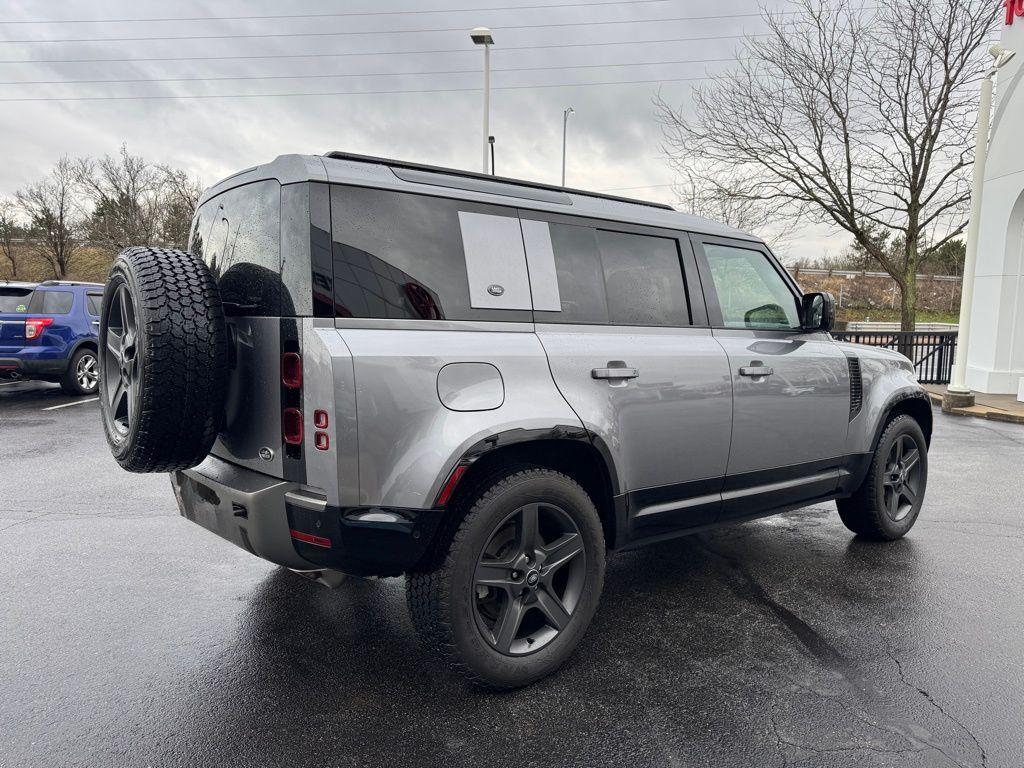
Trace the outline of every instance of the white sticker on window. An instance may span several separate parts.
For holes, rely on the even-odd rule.
[[[561,311],[561,302],[549,224],[547,222],[523,219],[521,222],[526,251],[534,307],[535,311]]]
[[[519,218],[459,211],[459,215],[470,293],[470,303],[473,308],[523,310],[531,310],[531,295]]]

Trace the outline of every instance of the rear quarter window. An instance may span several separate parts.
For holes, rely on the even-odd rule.
[[[266,316],[291,316],[291,308],[281,306],[280,185],[275,180],[267,180],[232,189],[204,203],[194,217],[189,250],[204,261],[217,281],[226,312],[235,315]]]
[[[31,313],[46,314],[66,314],[71,311],[74,301],[74,294],[68,291],[46,290],[41,290],[34,293],[30,307]]]
[[[336,317],[395,319],[429,319],[511,321],[531,321],[531,310],[488,308],[489,304],[471,296],[464,232],[477,231],[487,216],[519,222],[515,210],[451,199],[357,187],[333,186],[331,192],[333,279],[332,290]],[[519,252],[525,284],[525,257],[518,227],[489,227],[495,238],[515,232],[515,248],[509,247],[507,253]],[[498,297],[511,297],[513,286],[486,286]],[[495,267],[484,258],[474,265],[483,270]],[[491,241],[495,250],[505,253],[504,244]],[[481,247],[478,236],[471,245],[477,250]]]
[[[87,303],[88,313],[92,316],[97,317],[100,315],[102,302],[102,293],[87,293]]]

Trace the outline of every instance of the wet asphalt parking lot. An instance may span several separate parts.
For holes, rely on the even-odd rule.
[[[333,591],[254,558],[179,517],[166,476],[122,473],[107,452],[95,402],[75,402],[50,384],[0,385],[0,766],[599,766],[1024,766],[1024,427],[937,415],[927,498],[920,522],[905,540],[885,546],[852,539],[829,504],[612,557],[602,606],[580,650],[560,674],[517,693],[488,695],[469,688],[420,649],[406,612],[401,580],[352,581]]]

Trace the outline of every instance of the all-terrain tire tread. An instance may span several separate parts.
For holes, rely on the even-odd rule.
[[[455,566],[455,559],[462,549],[474,516],[482,513],[494,498],[516,484],[538,478],[557,477],[575,486],[586,496],[584,489],[571,477],[553,470],[541,468],[529,468],[509,472],[502,477],[492,476],[462,496],[469,508],[454,533],[446,555],[438,568],[427,572],[415,572],[406,575],[406,594],[409,613],[422,642],[428,651],[440,656],[458,673],[478,687],[495,691],[513,689],[516,685],[501,685],[481,677],[462,661],[456,649],[453,626],[449,621],[451,596],[449,588],[451,581],[447,576]]]
[[[109,440],[121,467],[134,472],[169,472],[194,466],[206,458],[220,429],[228,375],[228,346],[225,320],[217,284],[204,263],[188,252],[165,248],[131,247],[120,254],[112,269],[112,274],[119,270],[133,275],[139,294],[137,302],[140,352],[143,356],[142,390],[136,419],[139,425],[130,444],[119,455],[118,446],[107,431]]]

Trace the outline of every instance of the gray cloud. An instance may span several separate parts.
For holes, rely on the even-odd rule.
[[[501,69],[719,58],[733,56],[738,39],[693,40],[679,43],[643,43],[654,39],[734,35],[757,30],[758,19],[743,18],[520,29],[513,26],[750,13],[755,6],[733,0],[670,0],[646,4],[586,5],[580,7],[317,19],[80,24],[0,25],[0,39],[183,36],[447,28],[461,31],[403,34],[384,31],[359,36],[32,44],[0,43],[0,59],[137,58],[352,53],[375,52],[362,57],[0,64],[2,81],[334,74],[358,76],[291,80],[0,86],[0,97],[294,93],[313,91],[457,89],[481,87],[481,54],[468,39],[468,29],[481,23],[494,28],[491,131],[497,138],[497,170],[500,174],[557,183],[560,171],[562,109],[574,105],[569,129],[568,184],[597,190],[638,187],[621,194],[672,202],[671,170],[659,155],[660,133],[650,101],[656,89],[674,103],[687,104],[692,84],[673,78],[698,77],[728,64],[656,64],[634,67],[505,72]],[[467,92],[140,101],[52,101],[2,104],[0,127],[8,151],[0,171],[0,193],[7,194],[44,174],[58,156],[111,153],[123,142],[146,158],[187,168],[210,183],[234,171],[290,152],[313,153],[336,149],[478,170],[480,162],[481,93]],[[89,3],[8,1],[4,19],[117,18],[276,14],[470,7],[468,0],[378,0],[374,3],[301,4],[98,0]],[[791,248],[792,255],[819,255],[823,247],[836,251],[842,242],[825,232]],[[501,87],[661,79],[662,83],[586,87],[574,86],[505,90]],[[400,50],[460,50],[455,53],[407,55]],[[459,69],[472,70],[463,74],[429,75],[413,73]],[[515,47],[541,45],[557,47],[514,51]],[[490,0],[490,5],[513,5],[515,0]],[[371,78],[364,73],[409,73]],[[557,0],[526,0],[525,6]],[[597,45],[612,40],[626,45]]]

